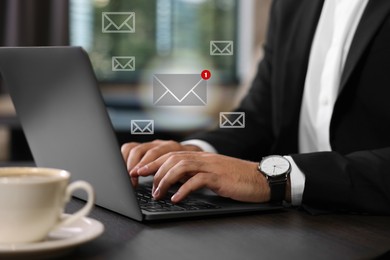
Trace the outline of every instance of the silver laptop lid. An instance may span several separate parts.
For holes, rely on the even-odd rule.
[[[65,169],[71,172],[73,180],[81,179],[90,182],[93,186],[97,195],[96,204],[138,220],[143,220],[113,129],[102,99],[88,56],[81,47],[1,47],[0,52],[0,72],[8,88],[37,166],[44,167],[51,167]],[[84,194],[76,192],[76,196],[85,199]]]

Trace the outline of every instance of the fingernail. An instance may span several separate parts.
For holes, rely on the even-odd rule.
[[[139,167],[140,166],[136,166],[132,168],[130,172],[131,173],[136,173],[138,171]]]
[[[160,188],[159,187],[154,191],[153,196],[154,197],[158,197],[160,193]]]
[[[178,192],[177,192],[171,197],[171,201],[173,202],[177,202],[177,200],[179,196]]]
[[[148,166],[146,164],[145,166],[139,167],[138,166],[137,173],[143,173],[147,171],[148,170]]]

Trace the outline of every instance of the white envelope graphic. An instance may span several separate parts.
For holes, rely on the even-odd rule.
[[[112,71],[134,71],[135,69],[135,57],[133,56],[115,56],[113,57],[112,58]]]
[[[154,134],[154,120],[131,120],[131,134],[136,135],[142,135],[146,134],[151,135],[149,134]]]
[[[102,32],[105,33],[134,33],[135,31],[135,13],[133,12],[103,12],[102,15]]]
[[[219,127],[222,128],[245,128],[245,112],[220,112],[220,116]]]
[[[233,47],[233,41],[210,41],[210,55],[217,56],[224,56],[233,55],[234,50]]]
[[[202,79],[200,74],[155,74],[153,77],[153,104],[160,106],[202,106],[206,105],[207,101],[207,81]]]

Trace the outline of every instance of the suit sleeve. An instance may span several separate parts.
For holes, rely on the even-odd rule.
[[[329,211],[377,214],[390,214],[390,146],[385,148],[357,151],[348,153],[330,152],[321,152],[302,154],[291,154],[293,160],[305,175],[305,186],[302,201],[302,206],[314,213],[325,211]],[[256,161],[274,151],[273,145],[277,142],[273,125],[273,114],[275,101],[271,89],[273,85],[273,78],[280,76],[274,67],[276,58],[274,56],[276,43],[281,40],[278,37],[285,29],[276,17],[275,12],[279,14],[282,5],[286,11],[286,1],[273,0],[267,38],[264,48],[264,57],[258,68],[257,74],[249,92],[235,111],[246,113],[246,127],[242,129],[219,129],[190,137],[207,141],[215,147],[219,153],[235,157]],[[289,153],[297,153],[292,148]]]
[[[310,211],[315,212],[319,209],[331,211],[378,214],[390,214],[390,148],[384,148],[370,151],[359,151],[344,155],[334,152],[323,152],[292,155],[292,157],[300,169],[305,173],[306,179],[302,202],[303,206]]]

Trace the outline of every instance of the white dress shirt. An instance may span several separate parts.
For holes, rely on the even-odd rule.
[[[333,109],[338,93],[341,75],[350,46],[358,24],[360,20],[368,0],[325,0],[322,12],[313,42],[309,62],[304,91],[300,118],[299,141],[299,148],[301,153],[321,151],[331,151],[329,139],[329,128],[332,115]]]
[[[305,83],[300,117],[299,132],[299,153],[305,153],[323,151],[331,151],[331,147],[329,139],[329,128],[335,102],[338,95],[340,80],[346,59],[353,37],[369,0],[325,0],[322,11],[311,48],[307,73]],[[290,161],[292,168],[290,176],[291,184],[292,205],[301,205],[305,182],[305,175],[298,168],[291,156],[284,156]],[[197,145],[205,151],[212,152],[218,152],[210,144],[201,140],[189,140],[181,143]]]

